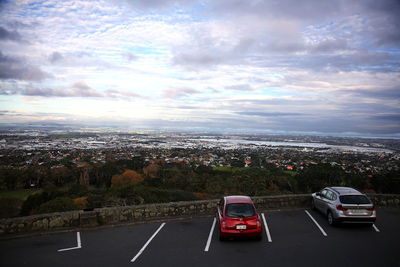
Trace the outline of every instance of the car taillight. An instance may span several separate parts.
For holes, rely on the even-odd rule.
[[[337,205],[336,208],[337,210],[346,211],[349,209],[345,208],[341,205]]]
[[[222,228],[226,228],[226,222],[224,221],[222,221]]]
[[[261,225],[260,221],[257,220],[257,227],[260,227]]]
[[[371,207],[366,209],[369,211],[374,211],[375,210],[374,206]]]

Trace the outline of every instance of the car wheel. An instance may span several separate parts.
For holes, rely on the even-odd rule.
[[[311,203],[311,208],[312,210],[316,210],[314,198],[313,200],[312,198]]]
[[[328,211],[327,216],[328,221],[329,225],[333,225],[332,226],[336,224],[335,220],[331,211]]]
[[[262,234],[256,237],[257,242],[258,241],[261,241],[262,239]]]

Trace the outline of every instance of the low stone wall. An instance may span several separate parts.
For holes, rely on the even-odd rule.
[[[193,201],[152,204],[118,207],[102,208],[91,211],[74,211],[13,218],[5,219],[0,219],[0,235],[5,236],[11,234],[22,234],[24,233],[72,229],[79,227],[92,227],[124,223],[129,223],[142,222],[161,219],[166,220],[172,218],[188,217],[192,216],[213,215],[216,211],[216,204],[218,200],[205,200],[201,201]],[[256,197],[252,198],[256,206],[259,211],[275,209],[292,208],[300,208],[309,207],[311,199],[311,194],[303,194],[299,195],[287,195]],[[393,206],[400,207],[400,195],[389,195],[371,194],[369,196],[376,206]]]
[[[368,196],[374,204],[375,206],[380,207],[400,207],[400,194],[367,194]]]

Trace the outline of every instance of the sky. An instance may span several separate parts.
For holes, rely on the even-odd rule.
[[[251,0],[149,0],[31,1],[27,0],[13,1],[0,0],[0,124],[55,123],[140,128],[280,133],[360,134],[382,136],[400,136],[400,15],[400,0],[354,0],[279,0],[275,1]]]

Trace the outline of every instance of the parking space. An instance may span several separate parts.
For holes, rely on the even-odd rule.
[[[265,266],[313,266],[322,265],[327,266],[355,264],[365,266],[400,266],[400,257],[398,253],[400,210],[378,210],[378,218],[376,225],[380,232],[369,226],[349,224],[331,227],[323,215],[315,211],[301,209],[282,211],[261,211],[269,230],[270,240],[265,230],[262,240],[229,240],[222,242],[218,239],[218,223],[209,235],[215,217],[199,218],[183,221],[172,221],[102,229],[87,230],[50,235],[0,241],[0,266],[144,266],[237,266],[242,265]],[[327,235],[323,235],[317,224],[325,231]],[[205,250],[209,239],[208,249]]]

